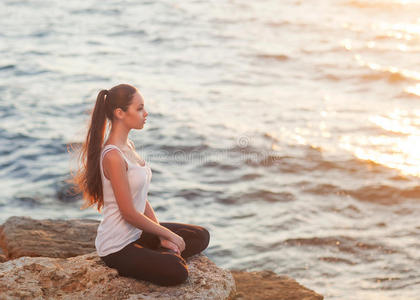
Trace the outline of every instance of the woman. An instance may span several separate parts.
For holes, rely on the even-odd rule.
[[[120,84],[108,90],[102,90],[98,94],[86,140],[81,149],[80,156],[82,164],[74,178],[78,191],[83,193],[85,204],[82,208],[96,205],[99,212],[103,209],[103,218],[97,230],[95,244],[98,254],[107,266],[118,270],[120,275],[149,281],[159,285],[169,286],[183,283],[188,277],[188,269],[185,259],[206,249],[209,242],[209,232],[201,226],[179,223],[159,222],[147,197],[152,174],[150,167],[136,152],[133,142],[127,138],[131,129],[141,130],[144,126],[148,114],[145,108],[144,99],[135,87],[127,84]],[[112,124],[107,140],[103,143],[107,118]]]

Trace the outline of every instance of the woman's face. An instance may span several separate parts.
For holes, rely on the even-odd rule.
[[[148,114],[144,106],[144,100],[140,93],[136,92],[133,97],[132,101],[127,110],[125,113],[125,118],[124,118],[126,123],[129,128],[139,129],[143,128],[146,121],[146,118]]]

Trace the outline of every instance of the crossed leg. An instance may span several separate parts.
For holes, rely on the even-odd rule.
[[[183,283],[188,277],[188,268],[185,259],[204,250],[208,246],[209,240],[209,232],[204,228],[200,226],[188,224],[164,222],[161,225],[183,237],[187,248],[179,255],[167,249],[159,247],[160,242],[157,236],[144,231],[139,239],[129,244],[119,251],[101,258],[107,266],[118,270],[119,275],[149,281],[159,285],[169,286]]]
[[[203,227],[196,225],[180,223],[170,222],[160,222],[160,226],[161,225],[167,228],[173,232],[179,235],[184,239],[186,246],[184,250],[180,255],[185,259],[191,256],[199,253],[205,250],[209,243],[210,236],[208,231]],[[160,242],[159,238],[155,235],[147,232],[143,232],[140,238],[135,242],[143,246],[155,250],[159,248]]]

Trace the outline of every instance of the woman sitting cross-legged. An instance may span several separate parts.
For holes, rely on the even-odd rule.
[[[119,275],[148,281],[165,286],[181,284],[188,278],[188,269],[185,259],[206,249],[209,243],[209,232],[203,227],[197,225],[169,222],[159,222],[147,196],[152,174],[151,167],[137,154],[133,142],[127,137],[131,129],[141,130],[144,126],[148,115],[143,97],[134,86],[126,84],[120,84],[108,90],[100,90],[92,114],[89,130],[80,152],[82,164],[74,178],[78,190],[82,192],[85,200],[85,208],[96,204],[99,213],[103,207],[103,218],[97,230],[95,245],[98,254],[107,266],[118,270]],[[111,128],[107,139],[104,143],[104,136],[107,120],[111,121]]]

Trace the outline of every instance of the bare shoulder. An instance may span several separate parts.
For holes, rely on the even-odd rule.
[[[109,180],[111,173],[120,172],[123,170],[127,170],[128,168],[127,162],[125,161],[120,152],[116,149],[111,149],[104,155],[102,163],[105,177]]]

